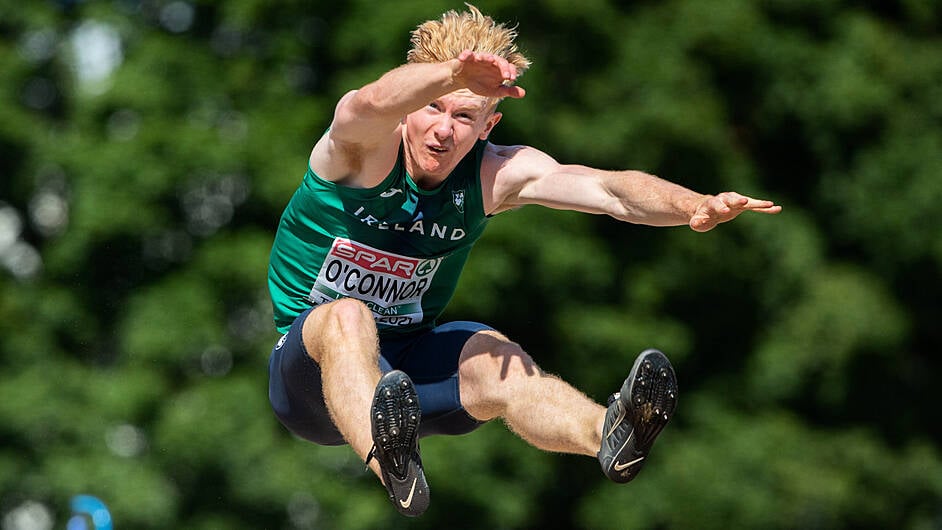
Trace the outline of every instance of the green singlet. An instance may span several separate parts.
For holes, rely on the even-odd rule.
[[[319,177],[309,167],[301,185],[292,198],[282,216],[271,253],[268,277],[276,327],[284,334],[299,314],[309,307],[347,297],[359,299],[371,309],[381,334],[411,331],[432,326],[454,293],[460,273],[473,245],[482,234],[487,223],[481,192],[480,169],[486,141],[478,141],[443,183],[434,190],[421,190],[406,172],[401,148],[395,167],[379,186],[365,190],[340,186]]]

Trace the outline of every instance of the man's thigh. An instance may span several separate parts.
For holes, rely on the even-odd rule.
[[[269,399],[275,415],[283,425],[296,435],[321,445],[341,445],[346,443],[343,437],[331,420],[323,395],[321,370],[318,364],[309,356],[303,341],[302,333],[303,325],[312,309],[308,309],[298,316],[287,333],[280,338],[271,353],[269,368]]]

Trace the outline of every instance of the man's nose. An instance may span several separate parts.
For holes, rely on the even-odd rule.
[[[453,119],[449,116],[446,115],[441,117],[436,123],[434,129],[435,137],[441,140],[449,138],[453,133]]]

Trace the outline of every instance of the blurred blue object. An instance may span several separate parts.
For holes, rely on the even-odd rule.
[[[67,525],[66,530],[89,530],[87,524],[86,517],[77,515],[69,519]]]
[[[77,515],[70,519],[67,526],[67,530],[89,530],[85,519],[82,515],[88,515],[91,519],[94,530],[113,530],[111,515],[104,503],[96,497],[88,495],[78,495],[72,498],[71,504],[72,512]]]

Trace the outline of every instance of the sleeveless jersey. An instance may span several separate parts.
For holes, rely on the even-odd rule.
[[[276,326],[281,334],[286,332],[296,317],[308,307],[347,297],[359,299],[370,308],[381,334],[403,332],[432,327],[452,296],[472,246],[482,234],[487,222],[481,194],[480,167],[486,141],[478,141],[441,185],[432,191],[420,189],[406,172],[401,148],[394,168],[379,186],[368,189],[344,187],[320,178],[309,168],[282,216],[271,252],[268,279]]]

